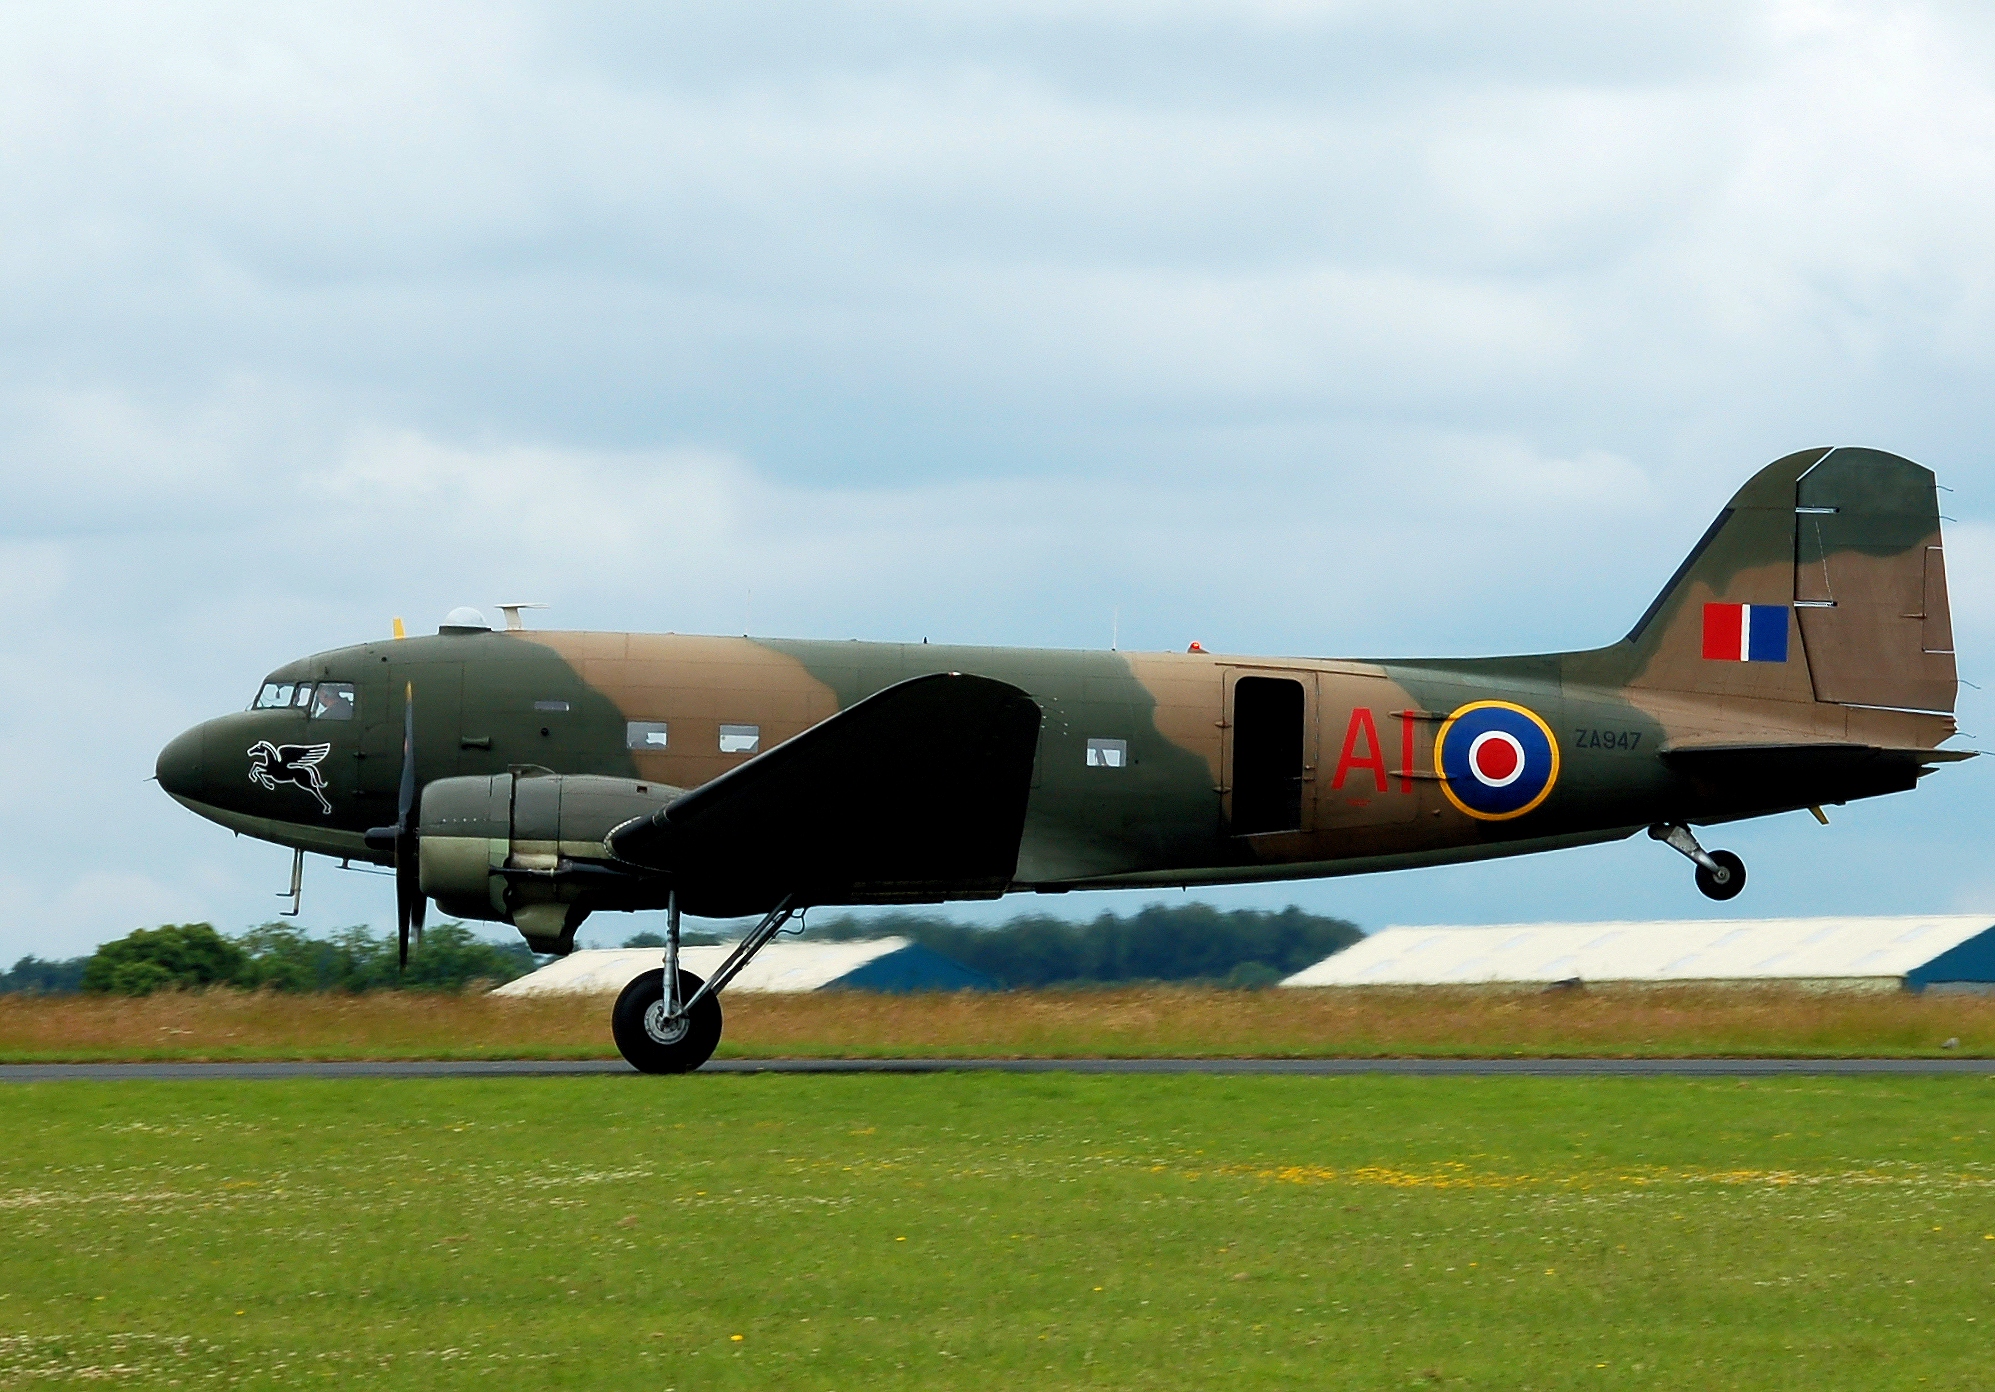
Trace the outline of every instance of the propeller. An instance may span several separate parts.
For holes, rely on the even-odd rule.
[[[366,834],[366,843],[374,849],[393,849],[398,931],[398,973],[407,969],[412,929],[419,946],[428,902],[420,887],[420,843],[414,741],[413,685],[407,682],[405,689],[403,752],[396,821],[392,826],[372,829]]]
[[[413,687],[410,683],[405,685],[405,710],[403,756],[394,847],[399,959],[398,970],[406,971],[412,928],[416,942],[420,944],[428,900],[420,888],[420,840],[418,830],[416,773],[414,751]]]

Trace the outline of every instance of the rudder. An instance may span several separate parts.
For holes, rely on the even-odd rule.
[[[1951,712],[1955,704],[1957,685],[1935,475],[1898,455],[1850,447],[1832,451],[1798,480],[1795,609],[1817,699],[1835,703]]]

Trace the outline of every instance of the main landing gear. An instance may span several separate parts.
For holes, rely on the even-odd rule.
[[[1745,887],[1746,870],[1742,860],[1729,850],[1705,851],[1687,827],[1681,824],[1657,824],[1649,828],[1649,835],[1676,850],[1696,864],[1695,881],[1700,892],[1714,900],[1723,901],[1736,897]]]
[[[790,920],[792,899],[786,896],[736,947],[708,981],[678,967],[681,933],[680,913],[675,892],[669,897],[664,966],[634,978],[620,994],[612,1013],[612,1032],[621,1053],[632,1066],[646,1073],[682,1073],[696,1070],[711,1057],[720,1039],[724,1025],[718,994]]]

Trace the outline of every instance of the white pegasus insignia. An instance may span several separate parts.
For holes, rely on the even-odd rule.
[[[251,763],[248,776],[250,781],[272,791],[285,784],[303,788],[316,798],[324,814],[330,815],[333,807],[325,795],[325,781],[319,766],[331,751],[330,743],[310,745],[276,745],[262,739],[247,750]]]

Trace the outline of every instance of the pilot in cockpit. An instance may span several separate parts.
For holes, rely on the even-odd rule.
[[[354,715],[354,688],[350,683],[336,682],[320,682],[315,689],[310,710],[310,718],[317,720],[351,720]]]

